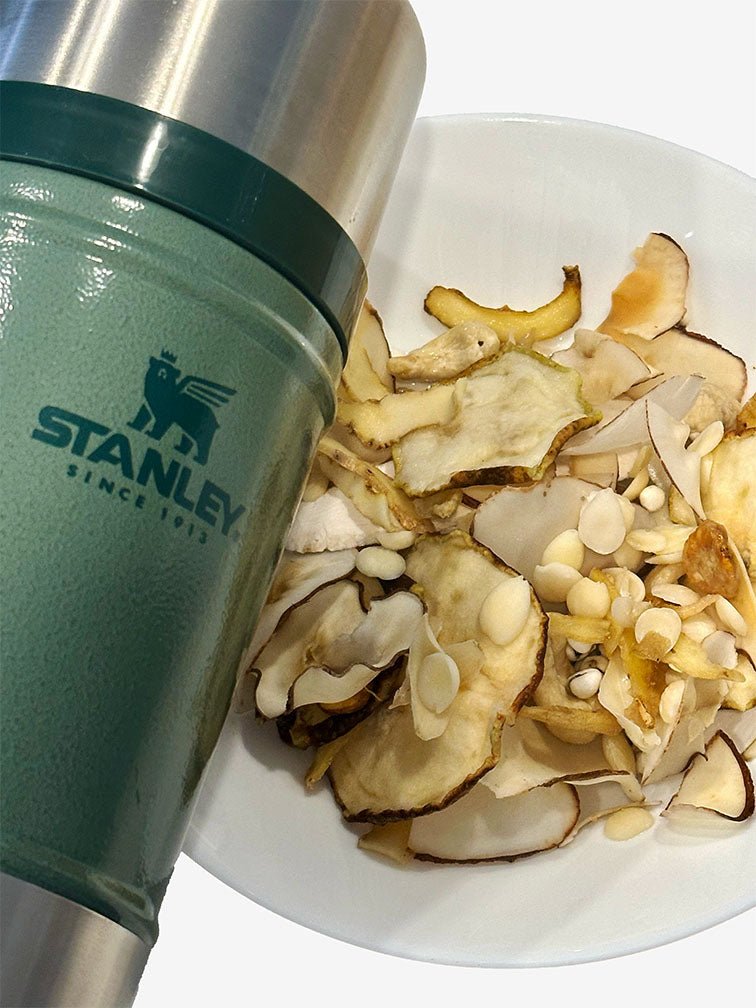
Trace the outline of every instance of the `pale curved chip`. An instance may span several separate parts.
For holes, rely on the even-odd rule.
[[[503,351],[496,359],[474,368],[453,384],[458,408],[450,422],[414,430],[398,440],[393,447],[397,483],[412,496],[424,496],[448,487],[473,485],[477,483],[528,484],[539,480],[562,446],[573,434],[596,423],[601,417],[580,394],[580,375],[530,351],[513,349]]]
[[[408,843],[411,826],[411,821],[406,820],[374,826],[358,840],[358,847],[369,852],[385,857],[399,864],[406,864],[414,858],[408,847]]]
[[[575,369],[581,375],[583,396],[594,405],[600,405],[621,395],[630,387],[648,378],[652,372],[648,366],[634,350],[604,334],[587,330],[577,330],[573,347],[552,354],[552,359],[563,366]]]
[[[706,745],[705,753],[696,757],[687,770],[678,790],[669,803],[663,814],[667,816],[681,808],[694,808],[705,814],[714,813],[727,819],[738,822],[749,818],[754,812],[754,784],[749,768],[732,740],[720,729]]]
[[[317,664],[319,649],[342,633],[351,633],[364,619],[364,612],[360,603],[358,586],[350,581],[339,581],[320,589],[308,598],[291,608],[279,624],[273,636],[254,659],[254,668],[259,674],[256,696],[256,706],[263,717],[276,718],[287,710],[290,689],[307,667]]]
[[[471,863],[509,861],[558,847],[572,830],[579,816],[579,800],[574,786],[566,783],[557,783],[549,787],[540,787],[515,796],[498,799],[488,788],[478,785],[456,803],[444,810],[412,820],[408,845],[418,859],[447,863]]]
[[[612,293],[611,311],[598,328],[609,335],[628,333],[649,341],[677,324],[684,317],[689,269],[688,259],[682,248],[667,235],[652,232],[641,247],[634,251],[635,268],[625,276]]]
[[[452,327],[469,320],[479,321],[491,327],[503,341],[511,341],[528,346],[535,342],[552,338],[575,325],[581,315],[581,281],[578,267],[563,267],[564,279],[562,292],[550,302],[532,311],[516,311],[506,306],[495,308],[481,306],[456,289],[436,286],[426,295],[425,310],[447,326]]]
[[[739,435],[725,437],[710,455],[711,467],[708,478],[702,490],[703,507],[706,517],[725,526],[743,557],[751,578],[756,578],[756,429],[748,429]]]
[[[286,549],[299,554],[327,552],[358,548],[378,542],[378,529],[375,524],[363,515],[337,487],[332,487],[313,501],[302,501],[296,513],[286,541]]]
[[[390,354],[380,317],[370,303],[365,301],[350,341],[347,359],[342,374],[341,383],[348,397],[355,401],[378,399],[394,390],[393,378],[388,370],[388,362]]]

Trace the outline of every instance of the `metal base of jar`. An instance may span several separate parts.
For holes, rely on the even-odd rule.
[[[139,938],[113,921],[58,895],[4,873],[0,873],[0,1005],[4,1008],[49,1008],[52,1004],[59,1008],[128,1008],[132,1005],[150,950]]]

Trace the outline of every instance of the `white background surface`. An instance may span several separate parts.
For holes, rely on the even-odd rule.
[[[412,0],[426,39],[429,67],[419,115],[488,111],[540,113],[586,119],[630,128],[682,144],[756,176],[756,4],[749,0],[602,0]],[[530,1004],[634,1005],[653,997],[663,1008],[673,1000],[690,1008],[721,1002],[729,1006],[752,1003],[755,992],[756,910],[666,947],[600,963],[540,970],[479,970],[414,963],[347,946],[304,929],[250,903],[182,855],[161,912],[161,936],[143,977],[135,1008],[232,1008],[274,997],[279,1006],[384,1008],[385,1002],[448,1005],[526,1001]],[[485,151],[470,151],[470,158],[485,157]]]

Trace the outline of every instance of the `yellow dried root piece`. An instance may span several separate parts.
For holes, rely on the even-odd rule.
[[[742,555],[751,577],[756,577],[756,429],[746,429],[739,436],[726,436],[710,455],[711,466],[706,485],[702,489],[702,501],[707,517],[725,527]]]
[[[481,322],[470,320],[458,324],[407,355],[391,358],[387,367],[393,376],[408,381],[436,382],[455,378],[477,362],[495,356],[500,348],[500,338],[491,327]]]
[[[573,707],[553,707],[523,706],[519,712],[519,716],[562,730],[573,730],[594,733],[600,735],[617,735],[623,730],[612,714],[604,710],[584,710]]]
[[[440,286],[433,287],[425,298],[425,310],[445,325],[451,327],[470,320],[481,322],[493,329],[502,341],[514,342],[522,346],[529,346],[536,342],[557,336],[577,323],[581,313],[581,280],[578,266],[563,267],[564,279],[562,292],[550,302],[532,311],[516,311],[505,305],[500,308],[485,307],[473,301],[459,290]]]
[[[339,443],[329,438],[322,438],[318,445],[321,468],[326,475],[363,515],[387,531],[399,531],[403,529],[420,532],[428,530],[430,526],[418,514],[411,500],[395,482],[375,466],[358,457]]]
[[[384,333],[381,319],[377,312],[369,302],[365,301],[349,345],[347,360],[341,378],[341,398],[362,401],[370,399],[378,399],[394,390],[393,378],[388,369],[390,350]]]

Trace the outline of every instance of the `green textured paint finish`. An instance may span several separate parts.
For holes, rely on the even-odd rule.
[[[151,944],[157,935],[157,910],[183,838],[198,782],[222,726],[241,652],[265,595],[318,438],[332,417],[341,357],[337,338],[308,300],[268,266],[220,235],[173,211],[91,180],[23,164],[0,162],[3,258],[0,279],[0,388],[3,434],[2,559],[3,631],[0,710],[2,869],[70,897],[114,919]]]

